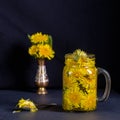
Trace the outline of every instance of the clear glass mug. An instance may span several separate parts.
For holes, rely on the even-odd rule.
[[[108,98],[110,93],[111,87],[111,78],[109,73],[104,69],[99,67],[95,67],[95,56],[93,55],[86,55],[86,54],[78,58],[73,54],[66,54],[65,57],[65,65],[63,69],[63,83],[62,108],[66,111],[92,111],[96,109],[97,107],[97,102],[100,101],[106,101]],[[104,94],[100,97],[97,96],[97,82],[99,74],[103,74],[105,78],[106,84]]]

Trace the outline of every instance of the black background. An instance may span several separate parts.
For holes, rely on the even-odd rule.
[[[37,66],[37,61],[32,57],[28,53],[28,47],[30,46],[30,42],[28,38],[27,39],[27,34],[33,34],[31,33],[41,32],[46,33],[52,35],[53,39],[53,49],[56,51],[55,58],[50,61],[46,61],[47,70],[50,82],[48,87],[53,88],[62,88],[62,72],[64,64],[64,55],[69,52],[73,52],[74,50],[79,48],[87,52],[95,54],[96,58],[96,65],[105,69],[110,73],[112,81],[112,89],[115,89],[116,91],[120,91],[119,84],[119,65],[118,40],[118,3],[113,0],[67,0],[5,0],[0,0],[0,89],[27,89],[36,87],[34,83]],[[102,80],[98,82],[100,87],[104,87],[104,81]]]

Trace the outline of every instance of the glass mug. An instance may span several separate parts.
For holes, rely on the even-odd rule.
[[[104,101],[108,99],[110,93],[111,87],[111,81],[110,74],[104,69],[99,67],[95,67],[95,56],[93,55],[88,55],[82,51],[78,50],[76,50],[73,54],[71,53],[65,55],[65,65],[63,69],[63,91],[62,106],[63,110],[68,111],[92,111],[96,109],[98,100],[99,101]],[[98,99],[97,94],[97,82],[98,76],[99,74],[103,74],[106,81],[106,84],[104,94],[100,97]],[[75,52],[77,51],[78,53]],[[79,55],[76,55],[77,54]]]

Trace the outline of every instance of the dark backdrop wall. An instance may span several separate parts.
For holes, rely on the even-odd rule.
[[[30,42],[27,37],[27,34],[33,34],[31,33],[41,32],[46,33],[52,35],[53,39],[53,48],[56,53],[55,58],[50,61],[46,61],[48,75],[50,80],[49,87],[52,88],[62,88],[62,72],[64,64],[64,55],[69,52],[73,52],[75,49],[79,48],[87,52],[96,54],[96,66],[102,67],[106,69],[110,73],[112,80],[112,89],[119,91],[119,81],[117,78],[118,73],[116,67],[118,64],[118,58],[117,53],[118,49],[116,40],[118,35],[117,28],[118,23],[117,19],[118,15],[117,3],[107,0],[18,0],[20,1],[14,0],[0,0],[0,89],[21,89],[34,88],[36,87],[34,83],[35,79],[35,76],[37,68],[37,64],[36,60],[32,57],[28,55],[28,47],[30,46]],[[99,86],[102,87],[104,86],[104,82],[102,79]]]

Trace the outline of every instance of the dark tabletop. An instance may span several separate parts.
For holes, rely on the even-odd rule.
[[[52,89],[48,90],[48,94],[46,95],[39,95],[34,91],[26,91],[8,90],[0,90],[0,120],[120,120],[120,94],[116,93],[117,92],[112,91],[108,100],[104,102],[98,102],[97,108],[95,111],[89,112],[67,112],[63,111],[61,106],[62,102],[62,91],[60,90],[50,90]],[[13,113],[13,111],[16,105],[21,98],[33,100],[32,101],[39,106],[39,110],[38,111],[33,113],[29,111],[24,111],[17,113]],[[54,103],[58,104],[55,106],[41,107],[38,105],[43,104],[52,104],[50,103]]]

